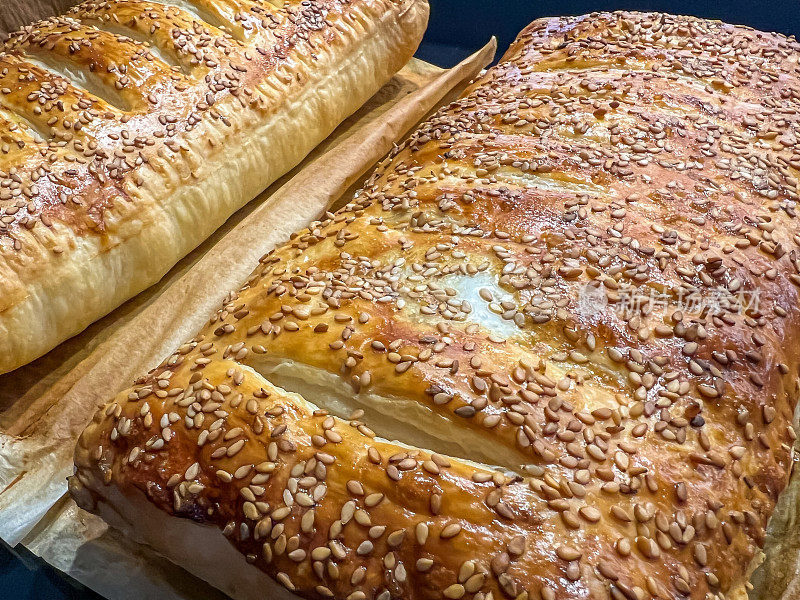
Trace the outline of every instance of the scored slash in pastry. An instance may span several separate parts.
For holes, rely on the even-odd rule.
[[[749,574],[760,558],[767,520],[788,477],[793,439],[791,415],[797,395],[800,264],[796,229],[798,64],[800,47],[791,39],[715,22],[659,14],[613,13],[536,21],[521,34],[503,60],[391,154],[346,207],[296,234],[287,244],[264,257],[243,288],[229,297],[195,338],[101,409],[78,441],[71,490],[78,502],[238,598],[271,598],[270,578],[302,597],[355,600],[424,599],[744,599]]]
[[[0,47],[0,374],[35,359],[157,281],[231,215],[295,165],[399,70],[412,56],[424,32],[428,11],[426,0],[96,0],[83,3],[66,14],[25,27]]]

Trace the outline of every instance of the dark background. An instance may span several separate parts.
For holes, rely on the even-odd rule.
[[[699,0],[694,2],[685,0],[451,0],[430,0],[432,5],[430,26],[418,55],[422,59],[443,66],[451,66],[482,45],[493,35],[498,37],[500,57],[519,31],[532,20],[539,17],[561,15],[574,15],[597,11],[618,9],[672,12],[722,20],[732,23],[749,25],[758,29],[781,32],[790,35],[800,35],[800,0]],[[0,541],[0,600],[52,600],[83,599],[100,600],[99,596],[64,578],[23,549],[11,550]],[[1,8],[7,0],[0,0]]]
[[[577,15],[598,11],[622,10],[658,11],[722,20],[734,24],[744,24],[758,29],[800,36],[800,0],[579,0],[429,0],[431,7],[430,24],[418,57],[441,66],[452,66],[466,54],[486,42],[492,34],[498,37],[498,59],[521,29],[534,19],[548,16]]]

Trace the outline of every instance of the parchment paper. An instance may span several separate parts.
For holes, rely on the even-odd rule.
[[[798,468],[798,448],[795,452],[792,476],[789,485],[782,493],[768,526],[764,561],[751,577],[753,588],[750,592],[750,600],[800,600],[800,468]],[[798,430],[797,411],[795,417],[795,430]]]
[[[34,363],[0,377],[0,536],[11,545],[22,543],[35,554],[109,598],[216,598],[221,594],[148,550],[109,530],[101,520],[77,508],[66,494],[66,477],[72,473],[72,453],[77,437],[100,404],[158,363],[197,331],[230,290],[237,289],[252,271],[259,257],[319,216],[353,186],[397,141],[429,112],[454,95],[492,59],[497,45],[493,39],[487,46],[448,72],[415,59],[307,158],[305,162],[231,218],[225,226],[176,266],[161,282]]]

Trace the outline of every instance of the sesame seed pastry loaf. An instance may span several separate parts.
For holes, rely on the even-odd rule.
[[[411,58],[424,32],[428,13],[427,0],[98,0],[84,3],[64,15],[32,25],[13,35],[0,54],[0,374],[36,358],[153,283],[233,213],[297,163]]]
[[[800,237],[796,232],[800,45],[791,39],[715,22],[660,14],[612,13],[536,21],[523,32],[501,61],[387,158],[347,207],[295,235],[287,244],[264,257],[243,288],[230,296],[195,338],[99,411],[78,442],[71,490],[77,501],[237,598],[270,598],[270,580],[304,598],[355,600],[424,599],[744,599],[750,571],[760,559],[767,521],[789,476],[800,351],[792,339],[800,332]]]

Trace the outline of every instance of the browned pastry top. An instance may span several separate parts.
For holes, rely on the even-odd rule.
[[[365,15],[381,15],[395,0],[205,0],[154,2],[143,0],[87,1],[65,15],[30,25],[11,37],[0,52],[0,271],[0,312],[21,301],[38,272],[35,265],[49,265],[55,255],[65,256],[78,250],[63,228],[82,237],[99,238],[108,250],[140,230],[139,188],[147,186],[147,167],[166,172],[163,165],[190,160],[182,169],[193,171],[201,166],[190,164],[194,155],[212,156],[220,140],[210,135],[201,142],[207,146],[200,154],[193,150],[196,136],[186,135],[206,121],[240,129],[242,123],[230,116],[242,107],[267,115],[278,110],[294,88],[302,88],[317,60],[334,46],[344,46],[364,25]],[[191,182],[192,172],[178,174]]]
[[[791,38],[703,20],[658,14],[608,13],[536,21],[521,34],[502,61],[392,153],[348,206],[296,235],[288,244],[265,257],[245,286],[229,298],[199,335],[105,408],[83,435],[76,456],[79,481],[91,487],[93,476],[130,493],[139,490],[164,511],[219,526],[254,565],[304,597],[357,600],[399,598],[629,598],[741,598],[767,522],[789,473],[800,353],[793,341],[800,330],[800,237],[796,230],[800,46]],[[306,401],[342,414],[342,406],[366,410],[338,420],[267,381],[304,391]],[[451,455],[375,439],[377,434]]]

